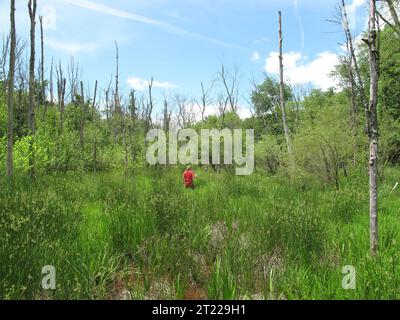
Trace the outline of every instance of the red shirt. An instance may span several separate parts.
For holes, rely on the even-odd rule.
[[[193,185],[194,173],[192,170],[185,170],[184,175],[183,173],[183,177],[185,185],[186,186],[191,186]]]

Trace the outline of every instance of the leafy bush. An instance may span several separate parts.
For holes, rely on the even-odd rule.
[[[352,133],[346,119],[347,114],[344,109],[340,107],[328,107],[322,112],[315,112],[312,117],[304,121],[294,138],[293,149],[298,175],[308,175],[320,181],[333,185],[339,188],[341,175],[347,175],[354,162],[354,153],[357,148],[357,140]]]

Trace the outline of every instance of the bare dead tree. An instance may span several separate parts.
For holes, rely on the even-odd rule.
[[[59,107],[59,111],[61,112],[61,93],[62,83],[64,78],[63,71],[61,63],[61,61],[60,60],[57,66],[56,64],[56,77],[57,83],[56,81],[57,87],[57,99]]]
[[[29,116],[28,121],[29,127],[31,134],[35,134],[35,112],[34,108],[35,92],[35,36],[36,14],[37,4],[36,0],[29,0],[28,5],[30,20],[30,56],[29,79]]]
[[[68,62],[67,67],[68,80],[69,88],[69,93],[68,95],[70,100],[74,105],[76,102],[76,97],[78,94],[79,87],[81,76],[81,74],[79,66],[75,61],[73,57],[71,56]]]
[[[292,155],[291,144],[290,134],[287,122],[286,110],[285,99],[284,83],[283,68],[283,50],[282,45],[283,41],[282,32],[282,15],[280,10],[279,12],[279,56],[280,78],[280,97],[282,116],[284,131],[288,152],[289,158]]]
[[[225,118],[227,109],[229,102],[229,101],[228,97],[224,97],[224,95],[220,94],[218,98],[218,108],[219,114],[221,118],[221,125],[220,127],[221,131],[224,127],[225,125]]]
[[[116,113],[121,115],[122,113],[120,102],[119,87],[119,50],[117,41],[115,41],[116,57],[116,66],[115,85],[115,90],[114,99],[115,109]]]
[[[84,89],[84,85],[83,81],[80,81],[80,97],[82,104],[85,104],[85,96]]]
[[[30,19],[30,52],[29,75],[29,113],[28,122],[30,134],[34,137],[35,135],[35,53],[36,55],[35,46],[35,34],[37,2],[36,0],[29,0],[28,4],[28,8]],[[30,140],[29,147],[29,168],[30,176],[34,177],[35,168],[34,167],[35,159],[34,161],[35,154],[34,156],[33,140]]]
[[[17,38],[16,45],[15,53],[16,59],[15,73],[15,78],[14,82],[16,86],[17,90],[17,103],[14,103],[14,110],[20,112],[15,113],[16,117],[21,123],[27,121],[24,118],[24,100],[23,98],[29,84],[29,62],[27,62],[23,54],[28,44],[27,42]]]
[[[394,2],[393,0],[388,0],[384,1],[386,2],[389,8],[390,13],[392,17],[394,23],[398,31],[400,30],[400,21],[395,7]]]
[[[144,123],[145,119],[145,108],[144,97],[142,96],[138,98],[137,105],[137,111],[139,119],[143,121]]]
[[[348,57],[344,57],[344,62],[346,66],[349,80],[350,82],[351,101],[350,120],[350,125],[353,133],[353,137],[357,137],[358,133],[358,122],[359,122],[358,118],[359,112],[357,100],[357,92],[355,79],[354,75],[353,68],[351,61],[351,54],[348,48]],[[355,143],[353,154],[353,162],[355,165],[357,161],[357,157],[359,145],[356,138]]]
[[[94,95],[92,105],[92,118],[94,118],[95,111],[96,109],[96,100],[97,96],[98,84],[98,80],[96,80],[95,84]]]
[[[65,104],[66,86],[66,82],[67,82],[66,78],[63,78],[60,83],[61,96],[60,100],[61,120],[61,132],[63,132],[63,126],[64,122],[63,122],[65,110]]]
[[[60,141],[60,138],[63,134],[64,130],[64,116],[65,106],[66,84],[66,78],[64,78],[63,70],[61,65],[61,61],[59,61],[59,64],[56,70],[57,84],[58,107],[59,108],[60,116],[60,121],[58,134],[58,138]],[[57,147],[57,155],[59,155],[60,150],[61,146],[59,141],[58,140]]]
[[[339,18],[340,20],[336,22],[342,26],[346,37],[346,43],[347,57],[344,57],[342,61],[346,67],[347,72],[351,90],[352,109],[350,113],[356,115],[357,113],[358,107],[356,103],[356,80],[354,74],[353,60],[354,48],[353,40],[352,35],[350,31],[349,24],[350,23],[348,19],[346,8],[344,0],[342,0],[342,6],[338,9],[339,13]],[[355,59],[357,67],[358,68],[357,60]]]
[[[118,140],[119,133],[123,133],[123,119],[122,114],[123,114],[121,106],[121,98],[119,92],[119,49],[117,41],[115,41],[115,53],[116,65],[115,82],[115,86],[113,89],[113,98],[114,110],[113,114],[120,116],[116,118],[115,117],[113,122],[114,126],[113,130],[114,132],[114,137],[115,141],[119,141]],[[118,120],[118,118],[120,122],[119,124],[114,121]]]
[[[129,153],[127,139],[127,129],[124,121],[120,120],[122,121],[123,138],[124,156],[124,161],[125,169],[127,169],[128,165],[128,159]]]
[[[169,107],[167,99],[164,96],[164,102],[163,119],[163,129],[166,133],[169,129],[170,122],[171,120],[171,116],[172,114],[170,110],[169,111]]]
[[[353,37],[351,33],[349,25],[349,21],[346,9],[345,1],[342,0],[342,9],[341,13],[342,23],[346,38],[347,49],[350,56],[350,62],[351,70],[354,70],[355,76],[352,81],[357,85],[357,90],[359,94],[361,102],[365,110],[368,108],[368,104],[365,92],[364,84],[361,75],[356,55],[354,46]]]
[[[84,145],[84,109],[85,105],[84,86],[83,81],[81,81],[80,84],[80,107],[80,144],[82,152],[83,155]]]
[[[152,96],[153,82],[154,82],[153,77],[152,77],[148,84],[148,101],[145,108],[144,107],[145,116],[144,114],[145,128],[145,134],[147,133],[150,128],[152,120],[152,115],[154,106],[153,95]]]
[[[349,22],[348,18],[345,4],[344,0],[342,0],[342,5],[339,11],[340,19],[340,23],[343,27],[346,38],[346,43],[347,57],[345,57],[343,61],[346,66],[348,77],[350,83],[352,107],[351,112],[351,124],[353,128],[355,133],[357,133],[358,121],[358,116],[357,93],[357,87],[356,78],[354,74],[358,69],[358,65],[354,50],[354,46],[353,42],[352,35],[349,28]],[[364,93],[360,91],[361,101],[365,100]],[[361,80],[359,90],[365,91]]]
[[[112,106],[110,97],[111,91],[112,80],[113,76],[111,74],[111,78],[106,89],[105,90],[105,101],[106,111],[105,109],[106,114],[106,118],[107,126],[109,125],[109,118],[112,113]]]
[[[9,66],[8,89],[7,97],[8,117],[7,146],[7,176],[11,182],[13,177],[14,172],[13,161],[13,143],[14,115],[14,102],[13,98],[14,92],[14,83],[15,61],[16,34],[15,21],[15,0],[11,0],[10,3],[10,53]]]
[[[132,89],[129,95],[129,109],[132,125],[133,127],[137,114],[137,100],[136,93],[134,89]]]
[[[353,130],[353,134],[356,135],[358,131],[358,116],[359,110],[357,101],[358,89],[357,84],[357,80],[355,74],[355,66],[353,66],[353,59],[354,47],[353,38],[349,26],[349,22],[348,18],[345,4],[344,0],[342,0],[341,5],[337,9],[337,14],[334,20],[327,20],[339,25],[343,28],[346,40],[345,46],[347,52],[347,56],[341,57],[341,63],[346,69],[345,71],[347,75],[345,76],[346,80],[351,92],[351,109],[349,113],[350,115],[350,124]],[[358,67],[357,60],[355,59],[356,63],[354,64]],[[361,92],[360,96],[363,94]]]
[[[379,135],[377,111],[378,97],[379,65],[379,54],[377,46],[377,30],[376,23],[377,17],[376,0],[369,0],[369,28],[368,39],[362,39],[368,45],[370,72],[370,96],[368,109],[366,110],[368,126],[368,134],[370,146],[369,169],[370,191],[370,243],[371,251],[374,256],[377,252],[378,244],[378,161],[378,139]]]
[[[62,66],[60,60],[58,68],[56,71],[57,81],[57,86],[58,100],[60,115],[60,133],[64,132],[63,131],[64,125],[63,119],[64,120],[65,103],[66,85],[66,80],[64,77]]]
[[[10,52],[10,34],[2,35],[2,48],[0,58],[0,80],[7,84],[8,80],[8,72]],[[18,69],[19,65],[22,61],[22,56],[28,44],[26,40],[19,38],[16,34],[15,53],[15,57],[16,69]],[[5,84],[4,89],[5,94],[8,88]]]
[[[10,39],[10,35],[4,36],[3,34],[2,41],[2,49],[0,59],[0,68],[1,66],[0,73],[0,79],[5,82],[6,82],[8,78],[7,69],[7,64],[9,55]]]
[[[340,5],[337,9],[337,14],[334,20],[328,20],[342,27],[345,35],[347,56],[343,56],[340,61],[345,68],[346,76],[346,84],[350,88],[351,108],[349,114],[349,121],[354,137],[358,136],[359,118],[358,96],[365,111],[368,104],[366,97],[365,90],[358,63],[355,50],[355,46],[352,34],[350,30],[350,23],[347,12],[345,1],[342,0]],[[353,157],[354,164],[356,163],[358,150],[360,146],[358,142],[355,142]]]
[[[17,91],[18,101],[17,105],[19,106],[20,110],[23,110],[23,95],[25,91],[26,93],[27,86],[29,82],[29,74],[28,65],[21,56],[20,57],[16,57],[15,77],[14,86],[16,87]]]
[[[50,83],[49,85],[50,89],[49,87],[50,93],[50,104],[52,105],[54,104],[54,100],[53,83],[53,59],[52,59],[50,71]]]
[[[43,16],[39,16],[40,25],[41,41],[41,52],[40,73],[41,77],[40,82],[41,80],[42,98],[44,111],[46,114],[47,109],[46,102],[46,91],[44,75],[44,41],[43,22]]]
[[[92,121],[92,129],[94,137],[93,146],[93,168],[95,174],[97,171],[97,132],[95,128],[95,120],[96,100],[98,84],[98,81],[96,80],[95,84],[94,95],[92,105],[92,117],[91,115]]]
[[[178,108],[177,121],[179,127],[182,128],[187,128],[191,126],[196,120],[196,112],[194,107],[195,103],[186,97],[182,95],[176,94],[175,97],[175,101]]]
[[[391,18],[385,18],[383,14],[377,8],[377,14],[379,18],[391,28],[395,32],[399,35],[400,35],[400,27],[398,26],[394,23],[388,20]],[[396,12],[395,10],[395,14],[397,14]],[[393,15],[392,18],[393,20]],[[386,4],[386,1],[385,2]]]
[[[133,140],[133,136],[138,110],[138,104],[135,90],[133,89],[132,89],[129,95],[129,103],[130,119],[130,123],[128,126],[129,141],[131,158],[133,164],[135,161],[135,157],[136,159],[134,144]]]
[[[201,82],[201,87],[202,91],[201,102],[196,102],[201,112],[201,117],[202,121],[204,121],[206,108],[212,101],[210,97],[212,89],[213,89],[214,83],[212,82],[210,86],[206,89],[205,88],[203,82]]]
[[[221,69],[219,73],[220,81],[222,82],[225,92],[230,108],[233,113],[237,114],[239,91],[238,90],[238,69],[235,67],[233,72],[232,73],[227,70],[226,69],[224,65],[222,63],[221,68]]]

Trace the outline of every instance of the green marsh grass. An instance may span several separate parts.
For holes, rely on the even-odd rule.
[[[187,190],[182,187],[181,174],[178,170],[150,170],[140,173],[109,172],[81,175],[71,174],[46,176],[33,181],[17,177],[12,192],[4,181],[0,183],[0,298],[6,299],[118,299],[124,291],[132,299],[183,299],[192,288],[201,288],[209,299],[400,299],[399,245],[400,190],[391,191],[396,182],[400,180],[400,169],[388,168],[380,189],[380,251],[376,258],[369,255],[368,178],[356,175],[342,181],[340,191],[310,184],[306,189],[301,182],[289,180],[283,176],[269,177],[258,174],[247,177],[237,177],[200,170],[196,190]],[[44,265],[56,266],[57,289],[53,291],[44,291],[40,286],[42,277],[41,270]],[[341,271],[344,265],[353,265],[356,269],[356,290],[345,290],[340,286],[344,276]]]

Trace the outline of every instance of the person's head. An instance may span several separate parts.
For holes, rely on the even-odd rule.
[[[187,172],[188,171],[192,170],[192,168],[189,164],[186,168]]]

